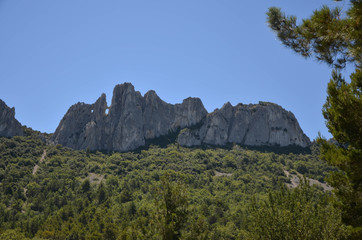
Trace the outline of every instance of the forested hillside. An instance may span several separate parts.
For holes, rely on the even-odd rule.
[[[0,91],[0,240],[90,240],[94,239],[113,240],[153,239],[168,240],[246,239],[251,240],[362,240],[362,0],[284,1],[259,1],[180,1],[172,3],[165,1],[107,1],[106,5],[95,1],[33,1],[17,0],[1,4],[0,79],[4,79]],[[281,49],[280,44],[295,54],[315,62],[299,61]],[[331,71],[325,93],[323,89],[329,73],[314,63],[324,63]],[[49,134],[32,130],[23,123],[46,132],[55,131]],[[263,99],[256,104],[241,103]],[[156,89],[164,99],[160,97],[148,87]],[[307,135],[315,136],[319,135],[312,142]],[[317,114],[320,107],[324,120]],[[20,113],[15,119],[15,106]],[[100,96],[94,103],[96,90]],[[112,95],[109,87],[115,84]],[[57,129],[54,120],[60,120]]]
[[[323,183],[328,172],[337,170],[318,159],[318,148],[313,145],[309,154],[307,149],[302,153],[290,152],[286,149],[279,149],[279,153],[266,150],[252,150],[235,145],[228,149],[210,148],[184,148],[174,144],[165,147],[151,146],[147,149],[125,153],[107,153],[73,150],[57,145],[47,145],[45,139],[28,129],[25,137],[0,138],[0,239],[211,239],[340,239],[347,230],[341,225],[340,212],[332,206],[333,195],[319,184],[312,187],[302,184],[291,190],[285,186],[297,186],[295,179],[302,174],[315,183]]]

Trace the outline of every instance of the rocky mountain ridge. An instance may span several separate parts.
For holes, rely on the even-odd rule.
[[[15,118],[15,108],[11,108],[6,105],[5,102],[0,99],[0,136],[7,137],[19,136],[23,136],[24,134],[22,127],[22,126]]]
[[[200,128],[194,129],[184,129],[179,135],[177,140],[181,145],[189,147],[207,144],[223,146],[229,143],[236,143],[241,145],[256,146],[270,146],[274,145],[283,146],[295,145],[303,147],[310,145],[310,140],[302,131],[294,115],[276,104],[267,102],[259,102],[259,104],[248,104],[250,105],[239,104],[234,107],[228,102],[220,110],[218,109],[207,115]]]
[[[119,84],[114,88],[112,102],[109,108],[106,101],[106,95],[104,94],[93,104],[78,103],[70,107],[70,108],[61,121],[52,138],[54,142],[75,149],[105,150],[108,151],[129,151],[145,145],[146,140],[165,135],[178,129],[192,126],[200,122],[208,114],[199,98],[188,98],[184,100],[182,104],[169,104],[161,100],[154,91],[149,91],[143,96],[137,91],[135,91],[133,85],[129,83]]]
[[[233,106],[229,103],[211,113],[207,112],[199,98],[187,98],[180,104],[169,104],[160,99],[152,89],[143,96],[129,83],[125,83],[116,86],[114,90],[111,105],[107,106],[105,93],[93,104],[78,103],[70,107],[57,128],[52,138],[53,142],[75,149],[82,149],[116,151],[128,151],[136,149],[145,145],[146,141],[180,131],[176,141],[181,145],[186,147],[199,146],[204,144],[222,146],[231,143],[254,146],[285,146],[294,145],[302,147],[308,147],[311,141],[302,131],[294,115],[276,104],[263,102],[246,105],[240,104]]]

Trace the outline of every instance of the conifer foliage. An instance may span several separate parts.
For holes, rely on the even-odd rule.
[[[361,31],[362,1],[360,0],[351,1],[351,7],[347,12],[347,17],[342,17],[344,13],[341,8],[331,9],[325,5],[319,10],[314,11],[313,15],[308,19],[304,19],[300,25],[297,25],[297,18],[294,16],[287,16],[282,12],[280,8],[273,7],[269,8],[268,14],[268,22],[270,27],[277,35],[283,44],[305,57],[314,57],[318,60],[326,63],[338,69],[346,67],[346,63],[354,63],[359,68],[361,68],[361,61],[362,35]]]
[[[328,141],[320,136],[319,141],[321,145],[321,157],[333,165],[338,167],[342,172],[333,173],[329,180],[331,185],[335,188],[335,192],[342,204],[343,219],[345,223],[354,227],[354,235],[356,239],[362,239],[362,109],[362,31],[362,0],[350,0],[349,8],[345,13],[342,8],[331,9],[324,5],[320,10],[316,10],[309,19],[305,19],[298,26],[296,16],[286,16],[279,8],[273,7],[267,12],[269,25],[284,45],[305,57],[312,57],[333,67],[332,76],[327,89],[328,96],[322,111],[328,128],[335,141]],[[352,64],[356,70],[350,75],[350,82],[344,79],[340,72],[348,63]]]

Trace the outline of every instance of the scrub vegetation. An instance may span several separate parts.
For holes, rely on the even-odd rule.
[[[0,239],[256,239],[339,239],[347,234],[348,229],[341,224],[341,211],[333,205],[336,200],[330,191],[324,191],[320,185],[309,186],[306,179],[313,179],[323,183],[326,176],[337,170],[318,158],[319,151],[316,145],[312,146],[310,153],[275,153],[270,151],[252,150],[235,145],[229,149],[213,148],[195,149],[183,148],[173,144],[166,147],[151,146],[147,149],[125,153],[106,153],[74,150],[57,145],[47,145],[33,132],[28,130],[26,137],[0,138]],[[286,172],[293,174],[304,174],[305,178],[298,187],[291,189],[286,187],[291,177],[287,177]]]

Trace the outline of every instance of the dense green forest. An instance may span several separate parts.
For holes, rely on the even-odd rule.
[[[0,239],[340,239],[349,232],[341,223],[341,216],[332,192],[324,189],[324,179],[337,170],[318,158],[319,151],[316,145],[304,151],[292,151],[283,148],[273,152],[268,149],[253,150],[235,145],[227,149],[216,148],[190,149],[171,144],[166,147],[150,146],[146,149],[127,153],[107,153],[73,150],[57,145],[48,144],[35,132],[28,129],[26,137],[0,138]],[[296,179],[303,174],[305,178],[301,178],[299,186],[291,190],[287,185],[292,186]],[[308,181],[318,184],[309,187]]]

